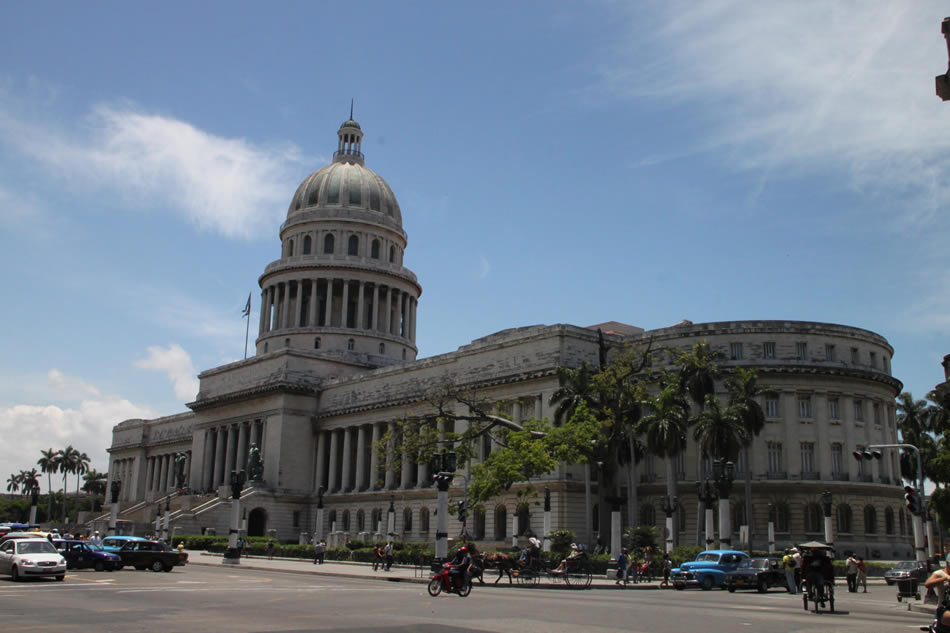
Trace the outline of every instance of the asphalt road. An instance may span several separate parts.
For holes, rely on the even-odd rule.
[[[843,586],[838,588],[836,615],[804,613],[801,598],[775,589],[764,596],[753,592],[646,590],[606,591],[476,586],[468,599],[453,595],[430,598],[423,584],[354,578],[338,578],[225,567],[188,566],[165,574],[127,570],[116,572],[71,571],[64,582],[37,580],[19,583],[0,578],[0,629],[5,633],[36,632],[111,632],[214,633],[333,631],[344,633],[446,633],[491,632],[538,633],[629,631],[648,633],[734,633],[738,631],[784,633],[793,631],[883,633],[918,631],[928,618],[897,604],[893,588],[876,587],[868,594],[848,594]]]

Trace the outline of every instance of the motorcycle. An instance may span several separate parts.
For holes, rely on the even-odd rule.
[[[454,586],[454,578],[449,574],[452,570],[452,565],[448,563],[444,563],[441,570],[433,575],[427,587],[429,595],[434,597],[438,596],[441,592],[450,593],[456,593],[462,597],[467,597],[470,593],[472,588],[470,580],[467,573],[462,575],[461,586],[457,587]]]

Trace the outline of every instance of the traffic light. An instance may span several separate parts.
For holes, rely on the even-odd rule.
[[[913,487],[908,485],[904,487],[905,495],[904,495],[906,506],[911,513],[916,515],[921,511],[920,497]]]
[[[465,502],[462,500],[457,501],[457,506],[458,520],[464,522],[467,515],[467,511],[465,506]]]

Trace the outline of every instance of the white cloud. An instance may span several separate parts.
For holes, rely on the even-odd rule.
[[[144,359],[136,360],[134,364],[140,368],[160,371],[165,373],[173,385],[176,397],[186,402],[194,399],[198,391],[199,383],[196,377],[196,371],[190,356],[179,344],[172,344],[165,348],[158,346],[151,346],[147,347],[148,357]]]
[[[42,450],[50,448],[58,450],[69,444],[91,457],[91,467],[104,472],[109,464],[105,447],[111,446],[111,432],[114,425],[126,419],[155,417],[156,413],[148,407],[137,405],[117,395],[102,394],[99,389],[76,377],[68,376],[53,368],[48,374],[45,397],[49,401],[65,402],[61,405],[14,404],[0,409],[0,435],[9,441],[0,442],[0,476],[34,468]],[[54,478],[54,487],[61,480]]]
[[[652,5],[662,11],[658,24],[646,24],[640,15],[631,16],[631,38],[603,69],[597,92],[625,98],[691,106],[687,146],[672,146],[666,156],[643,157],[645,164],[697,152],[715,151],[724,163],[761,172],[763,180],[782,175],[825,172],[834,168],[854,188],[894,198],[912,198],[896,219],[919,229],[937,220],[937,212],[950,201],[950,136],[944,133],[950,110],[934,94],[933,77],[946,68],[946,47],[939,28],[946,6],[935,2],[896,3],[883,1],[855,3],[813,1],[764,3],[753,0],[725,0],[700,4],[676,2]]]
[[[486,257],[483,256],[480,258],[479,279],[484,279],[488,277],[492,270],[491,264]]]
[[[299,175],[302,157],[296,146],[263,147],[242,139],[225,138],[208,133],[184,121],[138,110],[132,106],[101,105],[95,107],[80,130],[61,130],[52,125],[0,108],[0,142],[6,142],[21,154],[37,160],[76,186],[94,185],[111,189],[128,204],[150,207],[170,205],[198,226],[231,237],[250,237],[269,232],[285,211]]]

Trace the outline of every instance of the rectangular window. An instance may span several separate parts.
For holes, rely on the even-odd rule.
[[[851,364],[855,365],[859,364],[859,350],[855,347],[851,347]]]
[[[295,528],[299,528],[300,526],[300,515],[301,515],[300,511],[293,511],[293,516],[292,514],[293,522],[293,527]]]
[[[835,344],[825,344],[825,360],[830,362],[836,360],[835,348]]]
[[[874,424],[878,426],[882,425],[882,416],[881,407],[879,403],[875,403],[872,405],[873,409],[873,416]]]
[[[883,364],[883,368],[885,372],[889,372],[889,360],[887,356],[886,355],[882,357]]]
[[[855,399],[853,405],[854,403],[854,418],[856,422],[864,422],[864,409],[863,400]]]
[[[767,443],[768,451],[768,473],[778,473],[783,472],[782,465],[782,443],[780,442],[771,441]]]
[[[831,467],[832,475],[838,475],[842,472],[843,460],[843,445],[837,442],[831,444]]]
[[[765,412],[767,418],[779,418],[779,396],[775,395],[767,395],[765,401]]]
[[[814,442],[800,442],[801,466],[802,473],[814,473]]]
[[[775,342],[765,342],[763,346],[763,355],[764,359],[770,360],[775,359]]]
[[[875,352],[870,352],[869,355],[869,360],[871,367],[876,369],[877,367],[877,356]]]
[[[796,342],[796,359],[802,361],[807,359],[807,342]]]
[[[809,419],[812,417],[811,400],[811,395],[801,395],[798,397],[799,411],[799,417],[803,419]]]
[[[736,466],[736,472],[742,474],[746,473],[747,468],[746,463],[746,455],[747,451],[744,449],[740,449],[738,455]]]
[[[835,397],[828,398],[828,416],[830,420],[840,421],[840,415],[839,398]]]
[[[735,342],[730,344],[731,360],[743,360],[743,344],[740,342]]]

